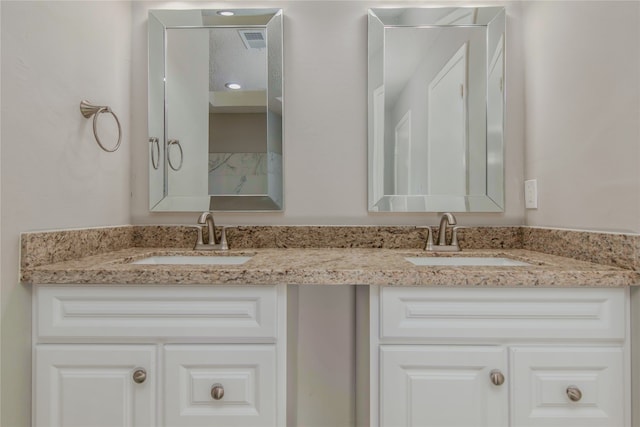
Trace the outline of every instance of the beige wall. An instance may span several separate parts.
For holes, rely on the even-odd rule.
[[[1,203],[1,304],[1,426],[6,427],[24,427],[30,425],[31,379],[31,288],[18,282],[19,232],[33,230],[125,224],[130,223],[130,149],[129,128],[131,11],[129,2],[23,2],[1,1],[2,124]],[[85,98],[96,103],[109,104],[118,115],[124,131],[122,146],[117,152],[109,154],[100,150],[93,137],[91,121],[83,118],[79,110],[79,102]],[[103,116],[100,122],[113,127],[102,130],[106,145],[115,137],[113,123]]]
[[[549,2],[524,2],[523,21],[525,69],[526,129],[525,178],[538,180],[539,209],[526,212],[526,224],[537,226],[640,233],[640,3],[635,1],[559,1]]]

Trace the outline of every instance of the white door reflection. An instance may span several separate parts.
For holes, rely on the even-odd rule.
[[[411,191],[412,153],[411,128],[411,111],[408,111],[395,127],[395,163],[394,167],[395,175],[395,195],[401,195],[416,194]]]
[[[428,89],[428,151],[427,158],[428,162],[427,193],[435,195],[448,195],[463,196],[467,194],[467,180],[466,165],[467,161],[466,134],[466,104],[465,100],[467,75],[467,42],[454,54],[430,83]]]
[[[498,43],[489,66],[488,86],[487,97],[488,105],[492,106],[487,112],[487,195],[500,204],[504,204],[504,198],[501,189],[504,189],[504,176],[502,168],[503,138],[502,125],[503,121],[504,107],[502,102],[504,89],[504,37],[501,37]]]

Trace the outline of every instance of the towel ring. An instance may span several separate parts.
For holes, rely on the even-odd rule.
[[[151,137],[150,136],[149,141],[151,144],[151,148],[150,146],[151,151],[150,155],[151,157],[151,161],[153,169],[157,170],[159,166],[160,153],[160,149],[159,140],[157,137]],[[154,157],[154,153],[158,153],[155,155]]]
[[[121,126],[118,118],[114,112],[107,106],[99,106],[93,105],[84,99],[80,104],[81,114],[86,118],[93,116],[93,130],[96,141],[100,147],[102,149],[107,152],[115,152],[121,144],[122,132]],[[97,122],[98,116],[103,113],[110,113],[114,118],[118,127],[118,139],[116,145],[110,149],[106,148],[102,143],[97,133]]]
[[[181,146],[180,141],[176,139],[173,139],[168,141],[167,152],[167,157],[168,163],[172,170],[177,171],[178,171],[182,168],[184,156],[182,147]],[[171,160],[170,149],[172,145],[177,145],[178,148],[180,153],[180,161],[178,166],[176,168],[173,164]]]

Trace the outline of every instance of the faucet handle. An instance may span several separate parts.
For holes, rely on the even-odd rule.
[[[199,244],[203,244],[203,234],[202,227],[198,226],[196,227],[197,231],[197,243]]]
[[[426,229],[427,231],[427,237],[426,244],[424,250],[431,251],[433,250],[433,232],[431,227],[429,226],[416,226],[416,228],[421,229]]]
[[[197,236],[196,243],[194,247],[194,250],[198,250],[200,247],[204,245],[203,238],[203,236],[202,227],[198,225],[193,227],[196,228],[197,232]]]
[[[452,234],[451,245],[460,247],[459,246],[457,235],[457,231],[460,229],[469,228],[466,226],[454,226],[452,229]]]
[[[220,245],[220,249],[223,250],[227,250],[229,249],[226,236],[226,227],[224,226],[221,227]]]

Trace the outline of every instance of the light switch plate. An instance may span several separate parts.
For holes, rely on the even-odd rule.
[[[537,209],[538,207],[537,183],[537,180],[534,179],[530,180],[525,180],[525,209]]]

